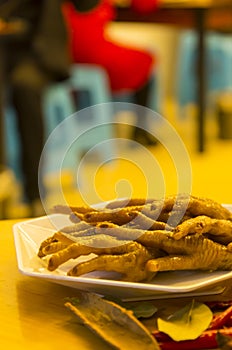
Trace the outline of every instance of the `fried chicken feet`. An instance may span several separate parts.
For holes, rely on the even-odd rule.
[[[94,209],[73,207],[69,210],[61,206],[56,207],[69,214],[74,223],[58,232],[41,243],[38,253],[39,258],[47,257],[48,263],[48,270],[53,271],[69,260],[74,259],[74,265],[68,272],[68,276],[79,276],[94,271],[113,271],[122,274],[122,280],[133,281],[150,281],[158,271],[189,270],[232,270],[232,213],[220,204],[209,199],[181,195],[167,198],[163,200],[130,200],[116,201],[108,204],[107,208],[98,211]],[[75,262],[80,256],[94,254],[94,258],[90,255],[85,262]]]

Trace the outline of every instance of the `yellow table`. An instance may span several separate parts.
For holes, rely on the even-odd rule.
[[[85,328],[77,323],[74,316],[69,310],[64,307],[64,299],[69,296],[76,296],[76,291],[74,289],[39,280],[22,275],[18,270],[16,258],[12,228],[13,224],[17,222],[12,220],[0,221],[0,326],[0,345],[1,349],[6,349],[11,346],[18,350],[22,349],[45,350],[58,350],[67,348],[69,350],[110,350],[111,348]]]
[[[0,221],[0,323],[0,346],[2,350],[12,346],[18,350],[22,349],[45,350],[58,350],[67,348],[69,350],[110,350],[110,347],[84,327],[78,324],[74,316],[69,310],[64,307],[64,298],[76,295],[76,290],[74,289],[29,277],[22,275],[18,270],[14,245],[12,226],[19,221],[13,220],[8,220],[4,221]],[[160,306],[164,305],[172,310],[177,307],[188,302],[187,298],[179,299],[158,301],[154,301],[155,305]],[[221,295],[197,298],[199,300],[230,299],[232,295],[232,285],[231,281],[227,281],[228,289]]]

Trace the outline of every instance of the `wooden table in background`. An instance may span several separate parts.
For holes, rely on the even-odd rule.
[[[77,292],[75,289],[38,279],[22,275],[19,271],[17,265],[12,226],[19,221],[13,220],[4,220],[0,222],[0,301],[1,305],[0,320],[0,345],[1,349],[6,349],[9,347],[13,347],[18,350],[27,350],[31,349],[36,350],[58,350],[67,348],[69,350],[111,350],[110,347],[84,327],[78,324],[73,314],[64,307],[65,298],[75,296]],[[153,302],[158,307],[166,307],[171,312],[176,308],[184,305],[189,302],[187,298],[173,299]],[[231,299],[232,291],[232,280],[221,283],[228,286],[223,294],[214,296],[201,297],[195,298],[198,300],[226,300]]]
[[[129,8],[130,0],[115,0],[116,5],[118,5],[117,17],[117,21],[156,23],[160,23],[177,26],[181,28],[195,28],[198,39],[198,62],[196,71],[197,73],[198,89],[197,94],[198,116],[197,147],[199,152],[203,152],[205,149],[205,120],[206,98],[207,91],[204,67],[205,65],[205,35],[208,29],[212,29],[225,32],[232,32],[232,0],[159,0],[159,8],[152,13],[142,15],[134,12]]]

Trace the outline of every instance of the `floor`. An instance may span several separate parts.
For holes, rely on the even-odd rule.
[[[219,127],[215,116],[207,116],[205,131],[206,137],[205,150],[202,154],[197,151],[197,136],[196,113],[194,106],[190,106],[185,112],[185,116],[179,117],[179,112],[173,102],[169,101],[164,109],[164,116],[174,129],[175,137],[171,142],[169,135],[165,147],[160,143],[154,146],[146,148],[141,146],[135,147],[119,147],[117,159],[100,166],[100,161],[95,161],[85,162],[82,168],[81,176],[78,180],[78,189],[76,183],[75,175],[67,169],[60,178],[55,173],[46,177],[46,183],[48,195],[44,204],[47,213],[54,204],[88,205],[121,197],[162,197],[172,194],[182,192],[211,198],[221,203],[232,203],[232,189],[231,182],[232,166],[231,162],[232,148],[232,139],[222,139],[218,138]],[[7,211],[7,216],[11,218],[28,217],[28,208],[20,202],[20,184],[14,183],[14,194]],[[124,137],[130,131],[123,129]]]

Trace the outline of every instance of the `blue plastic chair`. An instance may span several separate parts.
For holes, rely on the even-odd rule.
[[[64,153],[71,138],[76,133],[86,135],[78,138],[78,142],[72,145],[71,149],[67,154],[63,165],[69,168],[75,168],[80,161],[82,155],[89,149],[99,144],[114,137],[114,120],[113,115],[114,111],[110,109],[108,102],[135,102],[133,98],[133,94],[130,92],[116,96],[112,96],[110,88],[109,81],[106,71],[102,67],[92,64],[74,64],[71,69],[70,79],[63,82],[52,84],[46,89],[43,98],[45,133],[46,140],[58,126],[70,116],[75,116],[69,119],[69,123],[63,123],[63,129],[59,129],[57,134],[47,148],[47,160],[45,169],[45,173],[57,171],[57,159]],[[17,176],[21,179],[21,171],[19,158],[20,154],[20,143],[18,139],[17,130],[13,108],[9,107],[6,129],[7,131],[8,152],[7,157],[9,164],[14,170]],[[159,96],[159,85],[157,82],[157,74],[154,72],[153,81],[153,86],[151,90],[149,102],[149,107],[154,110],[158,110]],[[103,143],[101,147],[96,148],[102,161],[107,161],[115,157],[115,143],[108,143],[107,146]],[[91,110],[84,108],[96,105],[96,114],[92,113],[87,113]]]
[[[17,180],[22,181],[23,181],[23,177],[21,165],[21,145],[19,136],[18,131],[17,122],[14,108],[10,105],[7,105],[4,111],[3,120],[4,129],[5,133],[4,137],[5,145],[5,151],[6,165],[13,171],[15,176]]]
[[[222,90],[225,90],[232,87],[232,55],[231,42],[232,38],[222,34],[217,34],[213,32],[209,32],[206,36],[206,62],[205,64],[206,80],[208,94],[207,99],[209,104],[210,100],[210,97],[215,93]],[[177,83],[177,99],[180,105],[183,106],[189,103],[196,103],[196,91],[197,87],[196,74],[197,46],[197,40],[196,33],[191,30],[185,30],[181,36],[180,41],[180,45],[178,57],[178,66],[176,79]]]
[[[104,140],[114,138],[114,128],[113,124],[114,118],[114,112],[107,103],[112,101],[112,96],[111,94],[108,76],[105,70],[101,66],[86,64],[77,64],[72,66],[71,71],[70,82],[72,89],[78,93],[84,92],[88,93],[89,100],[85,102],[77,96],[77,110],[96,105],[96,115],[93,109],[86,111],[82,111],[78,117],[77,123],[84,133],[86,129],[91,131],[91,136],[82,138],[82,148],[90,147]],[[101,151],[102,156],[106,159],[114,155],[115,150],[110,147],[103,147]],[[101,127],[95,127],[98,123]],[[94,125],[94,130],[91,129]]]
[[[83,154],[90,149],[101,143],[114,137],[113,122],[113,112],[109,107],[103,104],[112,100],[110,92],[107,75],[104,70],[97,66],[91,65],[82,65],[78,64],[72,66],[69,79],[64,82],[51,85],[44,94],[44,108],[46,137],[48,137],[55,129],[59,124],[57,131],[59,137],[53,132],[54,140],[49,143],[45,172],[56,171],[55,159],[65,153],[64,167],[75,169],[80,161]],[[107,147],[103,145],[96,148],[102,161],[107,161],[115,157],[115,149],[109,143]],[[80,94],[84,92],[90,97],[84,101],[79,98]],[[75,140],[67,151],[70,140]],[[96,106],[96,108],[87,109],[85,107]]]
[[[70,90],[69,83],[65,81],[66,82],[56,83],[48,87],[44,93],[43,100],[43,104],[45,131],[46,139],[50,134],[65,118],[69,116],[75,112],[75,105],[71,95]]]

